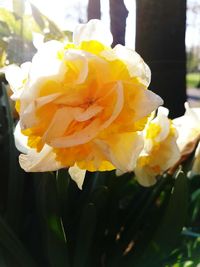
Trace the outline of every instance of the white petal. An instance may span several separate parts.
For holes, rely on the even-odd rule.
[[[119,58],[124,61],[127,66],[129,72],[132,77],[138,77],[141,81],[147,88],[150,83],[151,77],[151,72],[149,68],[145,63],[139,54],[137,53],[133,50],[129,49],[124,46],[120,45],[116,45],[113,49],[117,56]]]
[[[26,154],[30,148],[27,145],[28,140],[27,136],[23,135],[21,132],[21,130],[20,123],[18,122],[15,128],[14,134],[15,144],[16,148],[21,152]]]
[[[62,63],[62,62],[58,57],[58,52],[62,50],[64,45],[60,42],[56,41],[50,41],[45,43],[40,47],[38,51],[34,56],[32,60],[32,64],[30,72],[30,78],[33,82],[38,79],[42,77],[46,77],[53,76],[60,74],[60,70]]]
[[[184,115],[173,120],[173,123],[178,132],[178,138],[177,142],[180,149],[181,150],[184,148],[185,144],[193,140],[199,135],[200,131],[200,108],[190,108],[187,102],[185,105],[186,111]]]
[[[16,65],[11,65],[5,68],[5,75],[6,79],[10,85],[11,88],[13,92],[15,92],[21,87],[24,76],[23,78],[23,74],[20,67]]]
[[[83,41],[87,41],[94,40],[98,41],[108,46],[109,46],[112,44],[113,40],[112,35],[107,27],[99,20],[94,19],[85,24],[80,24],[76,27],[74,32],[73,35],[73,41],[75,44],[79,44]]]
[[[13,91],[13,95],[11,97],[12,100],[18,100],[20,97],[23,91],[24,84],[27,78],[28,78],[28,74],[31,66],[31,62],[24,62],[20,67],[16,65],[10,65],[4,68],[5,70],[5,74],[7,81],[8,81],[12,91]]]
[[[62,168],[65,166],[62,166],[60,162],[56,161],[56,156],[52,148],[46,145],[45,145],[43,149],[39,153],[35,150],[33,149],[29,149],[28,154],[21,154],[19,157],[19,161],[21,168],[25,170],[27,172],[39,172],[54,171]]]
[[[169,114],[169,110],[167,108],[163,107],[159,107],[158,109],[157,116],[164,115],[165,115],[167,118]]]
[[[11,97],[12,100],[18,100],[20,97],[23,91],[23,87],[25,82],[28,77],[29,71],[31,66],[31,62],[24,62],[20,67],[16,65],[10,65],[4,68],[5,72],[5,76],[10,86],[12,91],[13,91],[13,95]]]
[[[34,32],[32,33],[33,37],[33,44],[38,51],[39,49],[43,44],[44,42],[44,35],[41,34],[36,32]]]
[[[136,166],[136,169],[134,171],[136,175],[136,178],[140,185],[141,184],[143,186],[147,187],[151,186],[155,184],[157,180],[156,181],[156,176],[154,172],[153,172],[148,168],[142,167],[144,168],[137,168]]]
[[[192,123],[193,121],[194,125],[196,123],[200,123],[200,108],[190,108],[189,104],[186,101],[185,105],[186,113],[185,111],[185,116],[189,117]]]
[[[194,161],[191,171],[191,173],[189,174],[195,175],[199,175],[200,173],[200,144],[199,142],[195,152]]]
[[[134,117],[135,121],[136,121],[143,118],[148,115],[151,114],[152,111],[156,110],[159,106],[163,104],[163,99],[162,101],[161,97],[149,90],[142,88],[137,88],[138,92],[132,104],[136,113]]]
[[[30,102],[29,104],[23,112],[22,113],[22,109],[20,106],[20,125],[22,130],[33,127],[37,122],[38,118],[37,120],[36,113],[34,112],[35,110],[35,106],[34,102]]]
[[[70,167],[68,171],[72,179],[76,182],[78,187],[80,188],[78,189],[82,189],[82,186],[85,178],[86,170],[84,170],[80,169],[77,165],[72,166],[74,167]]]
[[[120,176],[124,174],[124,172],[118,169],[117,169],[115,173],[117,175],[115,176]]]
[[[160,133],[158,135],[155,139],[155,141],[160,142],[165,139],[168,135],[170,130],[170,121],[167,116],[168,116],[169,110],[163,107],[159,107],[157,116],[152,122],[159,125],[161,129]]]

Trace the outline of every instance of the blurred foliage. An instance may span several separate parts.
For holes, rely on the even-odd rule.
[[[127,267],[177,267],[196,266],[200,261],[200,203],[200,177],[198,176],[188,179],[181,169],[173,176],[164,174],[153,187],[145,188],[139,185],[134,178],[134,173],[126,174],[120,177],[115,177],[115,172],[87,173],[82,192],[70,178],[66,169],[51,173],[26,174],[20,169],[17,163],[17,152],[14,145],[13,134],[13,121],[8,102],[5,85],[1,89],[0,120],[1,124],[0,153],[2,165],[1,170],[0,186],[0,265],[7,267],[17,266],[24,267],[30,266],[47,267]]]
[[[200,55],[199,57],[200,52],[200,48],[197,47],[196,49],[192,49],[188,51],[187,52],[187,71],[188,73],[192,73],[195,72],[200,71],[199,66],[200,68]]]
[[[199,88],[200,86],[200,71],[198,72],[192,73],[188,73],[186,77],[187,85],[188,88]]]
[[[33,33],[39,33],[43,35],[45,41],[53,39],[60,40],[70,40],[72,36],[72,33],[68,31],[61,31],[56,24],[47,17],[40,12],[33,4],[30,4],[32,15],[24,15],[24,0],[13,0],[13,12],[0,7],[0,67],[4,66],[6,63],[9,64],[13,63],[20,64],[26,61],[31,60],[36,51],[36,50],[33,44]]]

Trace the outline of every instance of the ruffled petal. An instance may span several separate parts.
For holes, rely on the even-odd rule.
[[[58,52],[63,50],[63,45],[61,42],[53,40],[54,41],[49,41],[41,45],[38,51],[34,56],[32,60],[32,64],[30,72],[30,80],[33,82],[42,77],[47,77],[56,75],[60,74],[58,75],[60,76],[64,74],[60,71],[61,67],[61,63],[62,63],[58,56]]]
[[[173,123],[178,132],[178,138],[177,142],[180,149],[182,151],[187,143],[194,140],[199,135],[200,131],[200,108],[190,108],[188,103],[186,101],[185,105],[186,111],[184,115],[173,120]]]
[[[81,130],[74,133],[65,137],[56,138],[52,139],[51,140],[49,143],[52,147],[59,148],[64,148],[62,147],[68,148],[66,147],[71,147],[79,145],[84,144],[92,140],[97,135],[99,131],[100,123],[99,119],[96,119],[87,126]]]
[[[33,149],[29,149],[28,152],[28,154],[21,154],[19,157],[19,161],[21,168],[25,170],[27,172],[39,172],[54,171],[62,168],[65,166],[62,166],[60,162],[56,161],[56,155],[51,147],[47,145],[45,145],[41,151],[42,152],[37,152],[37,151]]]
[[[144,167],[140,168],[137,167],[134,171],[136,175],[136,178],[140,185],[145,186],[143,187],[148,187],[154,185],[156,182],[157,181],[155,173],[152,169],[148,168],[147,169],[144,165]]]
[[[124,61],[128,69],[129,73],[131,77],[138,77],[143,84],[144,84],[147,88],[150,83],[151,77],[151,72],[149,68],[145,63],[139,54],[137,53],[133,50],[121,45],[116,45],[113,49],[117,56],[119,58],[123,61]]]
[[[159,106],[163,104],[163,101],[161,97],[149,90],[147,90],[143,88],[138,88],[137,93],[138,94],[135,94],[134,98],[129,105],[134,108],[135,113],[134,116],[134,120],[136,121],[141,119],[149,115],[152,111],[156,110]]]
[[[21,130],[20,123],[18,122],[15,128],[14,134],[15,144],[16,148],[21,152],[26,154],[30,148],[27,145],[28,140],[27,136],[23,135],[21,132]]]
[[[67,63],[71,65],[75,74],[76,78],[75,82],[78,84],[80,84],[84,82],[87,77],[88,73],[88,60],[84,52],[77,50],[72,49],[68,49],[65,53],[65,59],[67,62]]]
[[[121,134],[116,134],[112,136],[113,137],[106,140],[97,139],[95,142],[99,147],[107,160],[111,162],[115,167],[117,169],[123,172],[128,172],[132,171],[136,164],[137,159],[140,153],[143,148],[143,140],[141,136],[137,133],[125,133]]]
[[[168,116],[169,112],[168,108],[160,107],[159,106],[157,116],[153,121],[152,119],[152,123],[155,123],[160,126],[161,130],[162,129],[155,139],[156,142],[160,142],[165,139],[168,135],[170,130],[170,121],[167,116]]]
[[[12,100],[18,100],[20,97],[23,91],[23,87],[25,82],[28,77],[28,73],[30,69],[31,65],[31,62],[24,62],[20,67],[16,65],[10,65],[6,67],[5,68],[5,75],[6,79],[9,83],[10,87],[13,92],[13,94],[11,97]]]

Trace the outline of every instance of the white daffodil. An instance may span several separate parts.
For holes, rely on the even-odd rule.
[[[189,171],[189,176],[197,174],[200,174],[200,142],[199,144],[200,136],[200,108],[191,108],[188,103],[185,103],[185,110],[186,108],[185,114],[181,117],[177,118],[173,120],[174,124],[178,131],[179,135],[177,142],[179,147],[181,151],[184,156],[184,158],[190,155],[194,150],[196,147],[192,168],[190,172]]]

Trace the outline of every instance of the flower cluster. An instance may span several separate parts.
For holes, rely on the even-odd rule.
[[[35,172],[52,171],[67,167],[71,176],[81,189],[86,170],[91,171],[104,171],[117,169],[120,173],[135,171],[138,180],[141,184],[146,186],[154,184],[156,180],[156,176],[161,174],[178,161],[180,154],[177,142],[177,132],[172,121],[168,119],[168,111],[163,108],[158,109],[158,115],[153,119],[152,114],[163,102],[159,96],[147,89],[150,82],[150,70],[143,60],[136,52],[121,45],[111,48],[112,36],[109,30],[98,20],[92,20],[85,24],[78,25],[73,34],[73,42],[63,43],[56,41],[51,41],[41,44],[31,62],[27,62],[20,67],[13,65],[7,68],[6,77],[13,92],[12,99],[16,101],[16,108],[19,114],[19,121],[15,131],[16,146],[22,153],[19,158],[20,165],[26,172]]]

